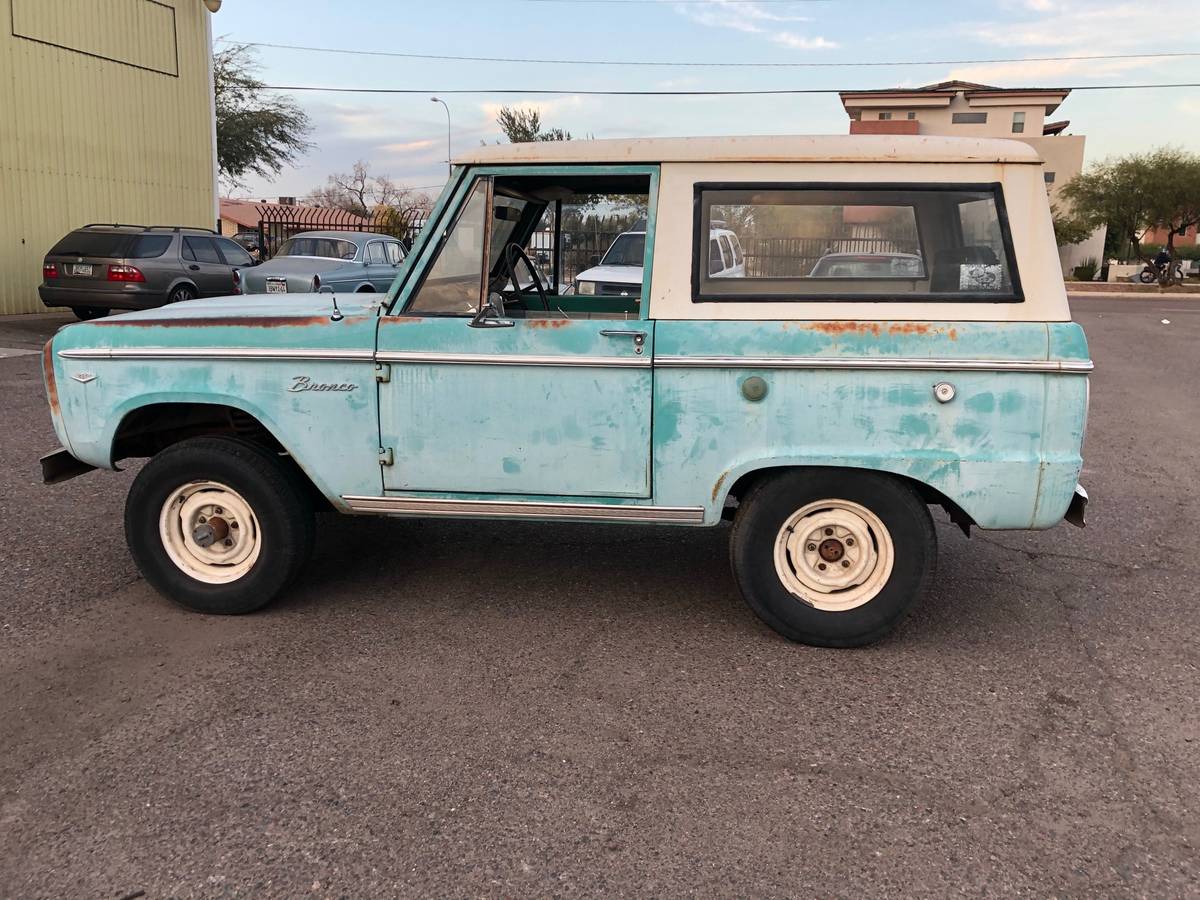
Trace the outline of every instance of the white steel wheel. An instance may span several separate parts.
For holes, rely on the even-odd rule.
[[[777,535],[774,546],[775,570],[782,584],[793,597],[820,611],[841,612],[860,607],[875,598],[889,581],[895,560],[895,549],[891,534],[878,516],[860,504],[844,499],[826,499],[807,504],[787,517]]]
[[[169,493],[161,508],[159,519],[159,531],[163,547],[170,561],[189,577],[207,584],[228,584],[245,576],[258,561],[262,548],[262,535],[258,520],[252,508],[241,494],[220,482],[201,480],[185,484]]]

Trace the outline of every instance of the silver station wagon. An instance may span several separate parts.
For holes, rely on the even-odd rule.
[[[302,293],[319,291],[322,287],[337,292],[384,292],[390,287],[405,256],[404,248],[398,240],[387,235],[348,231],[312,231],[296,235],[283,242],[269,261],[241,272],[243,293]]]
[[[129,492],[124,519],[130,550],[149,583],[188,609],[245,614],[266,604],[298,576],[313,544],[315,504],[354,514],[713,527],[728,523],[735,584],[761,621],[789,639],[827,646],[863,645],[888,634],[927,587],[938,555],[930,506],[942,506],[963,529],[1043,529],[1082,518],[1086,495],[1078,485],[1092,365],[1082,330],[1070,320],[1039,157],[1020,142],[922,137],[848,136],[581,141],[480,147],[461,159],[420,237],[383,295],[313,293],[197,301],[65,327],[45,348],[44,365],[51,414],[62,448],[42,460],[48,483],[147,456]],[[645,207],[644,257],[634,290],[616,296],[559,291],[563,247],[553,246],[548,282],[530,259],[531,237],[554,234],[609,195]],[[713,229],[737,236],[736,268],[714,258]]]

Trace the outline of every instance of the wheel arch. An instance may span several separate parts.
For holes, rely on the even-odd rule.
[[[199,401],[179,399],[149,398],[123,410],[109,442],[111,468],[116,469],[119,462],[130,458],[151,457],[170,446],[193,437],[225,437],[256,445],[288,461],[311,489],[312,499],[323,507],[328,507],[327,495],[315,479],[296,458],[278,435],[278,429],[257,411],[235,402]]]
[[[869,472],[890,477],[907,484],[915,490],[927,504],[943,507],[953,522],[969,536],[971,526],[977,525],[976,519],[957,501],[933,485],[909,473],[884,466],[875,466],[854,462],[809,462],[782,459],[778,460],[764,460],[729,470],[720,477],[713,489],[712,497],[718,512],[722,514],[730,507],[729,501],[740,502],[756,484],[784,471],[800,469],[825,469]]]
[[[166,303],[172,292],[181,286],[187,286],[193,293],[196,297],[200,296],[199,289],[193,280],[185,276],[179,276],[172,280],[168,285],[163,294],[163,302]]]

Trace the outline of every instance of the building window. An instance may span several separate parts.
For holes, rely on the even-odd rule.
[[[1048,185],[1052,185],[1055,181],[1055,172],[1051,171],[1044,171],[1044,182]]]
[[[952,113],[952,124],[986,124],[988,117],[987,112],[970,112],[968,113]]]
[[[879,120],[892,120],[892,112],[879,112]]]
[[[916,115],[915,111],[908,111],[906,115],[908,120],[916,120]]]
[[[1026,113],[1023,111],[1018,111],[1013,113],[1012,126],[1012,133],[1019,134],[1024,132],[1025,126]]]

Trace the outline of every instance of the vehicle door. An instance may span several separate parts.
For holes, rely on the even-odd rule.
[[[419,249],[420,255],[397,288],[392,312],[380,319],[376,359],[387,368],[380,389],[381,442],[386,459],[383,480],[385,491],[525,495],[544,497],[649,497],[650,493],[653,324],[644,317],[637,319],[570,317],[554,309],[511,315],[487,305],[502,269],[512,208],[493,195],[493,177],[482,175],[463,183]]]
[[[200,235],[184,235],[182,253],[185,269],[196,285],[199,296],[219,296],[232,294],[234,290],[231,266],[227,265],[221,256],[216,243],[212,237]]]
[[[385,242],[381,240],[376,240],[368,243],[364,251],[364,277],[376,291],[386,291],[390,286],[395,274],[395,270],[388,259],[386,251]]]

